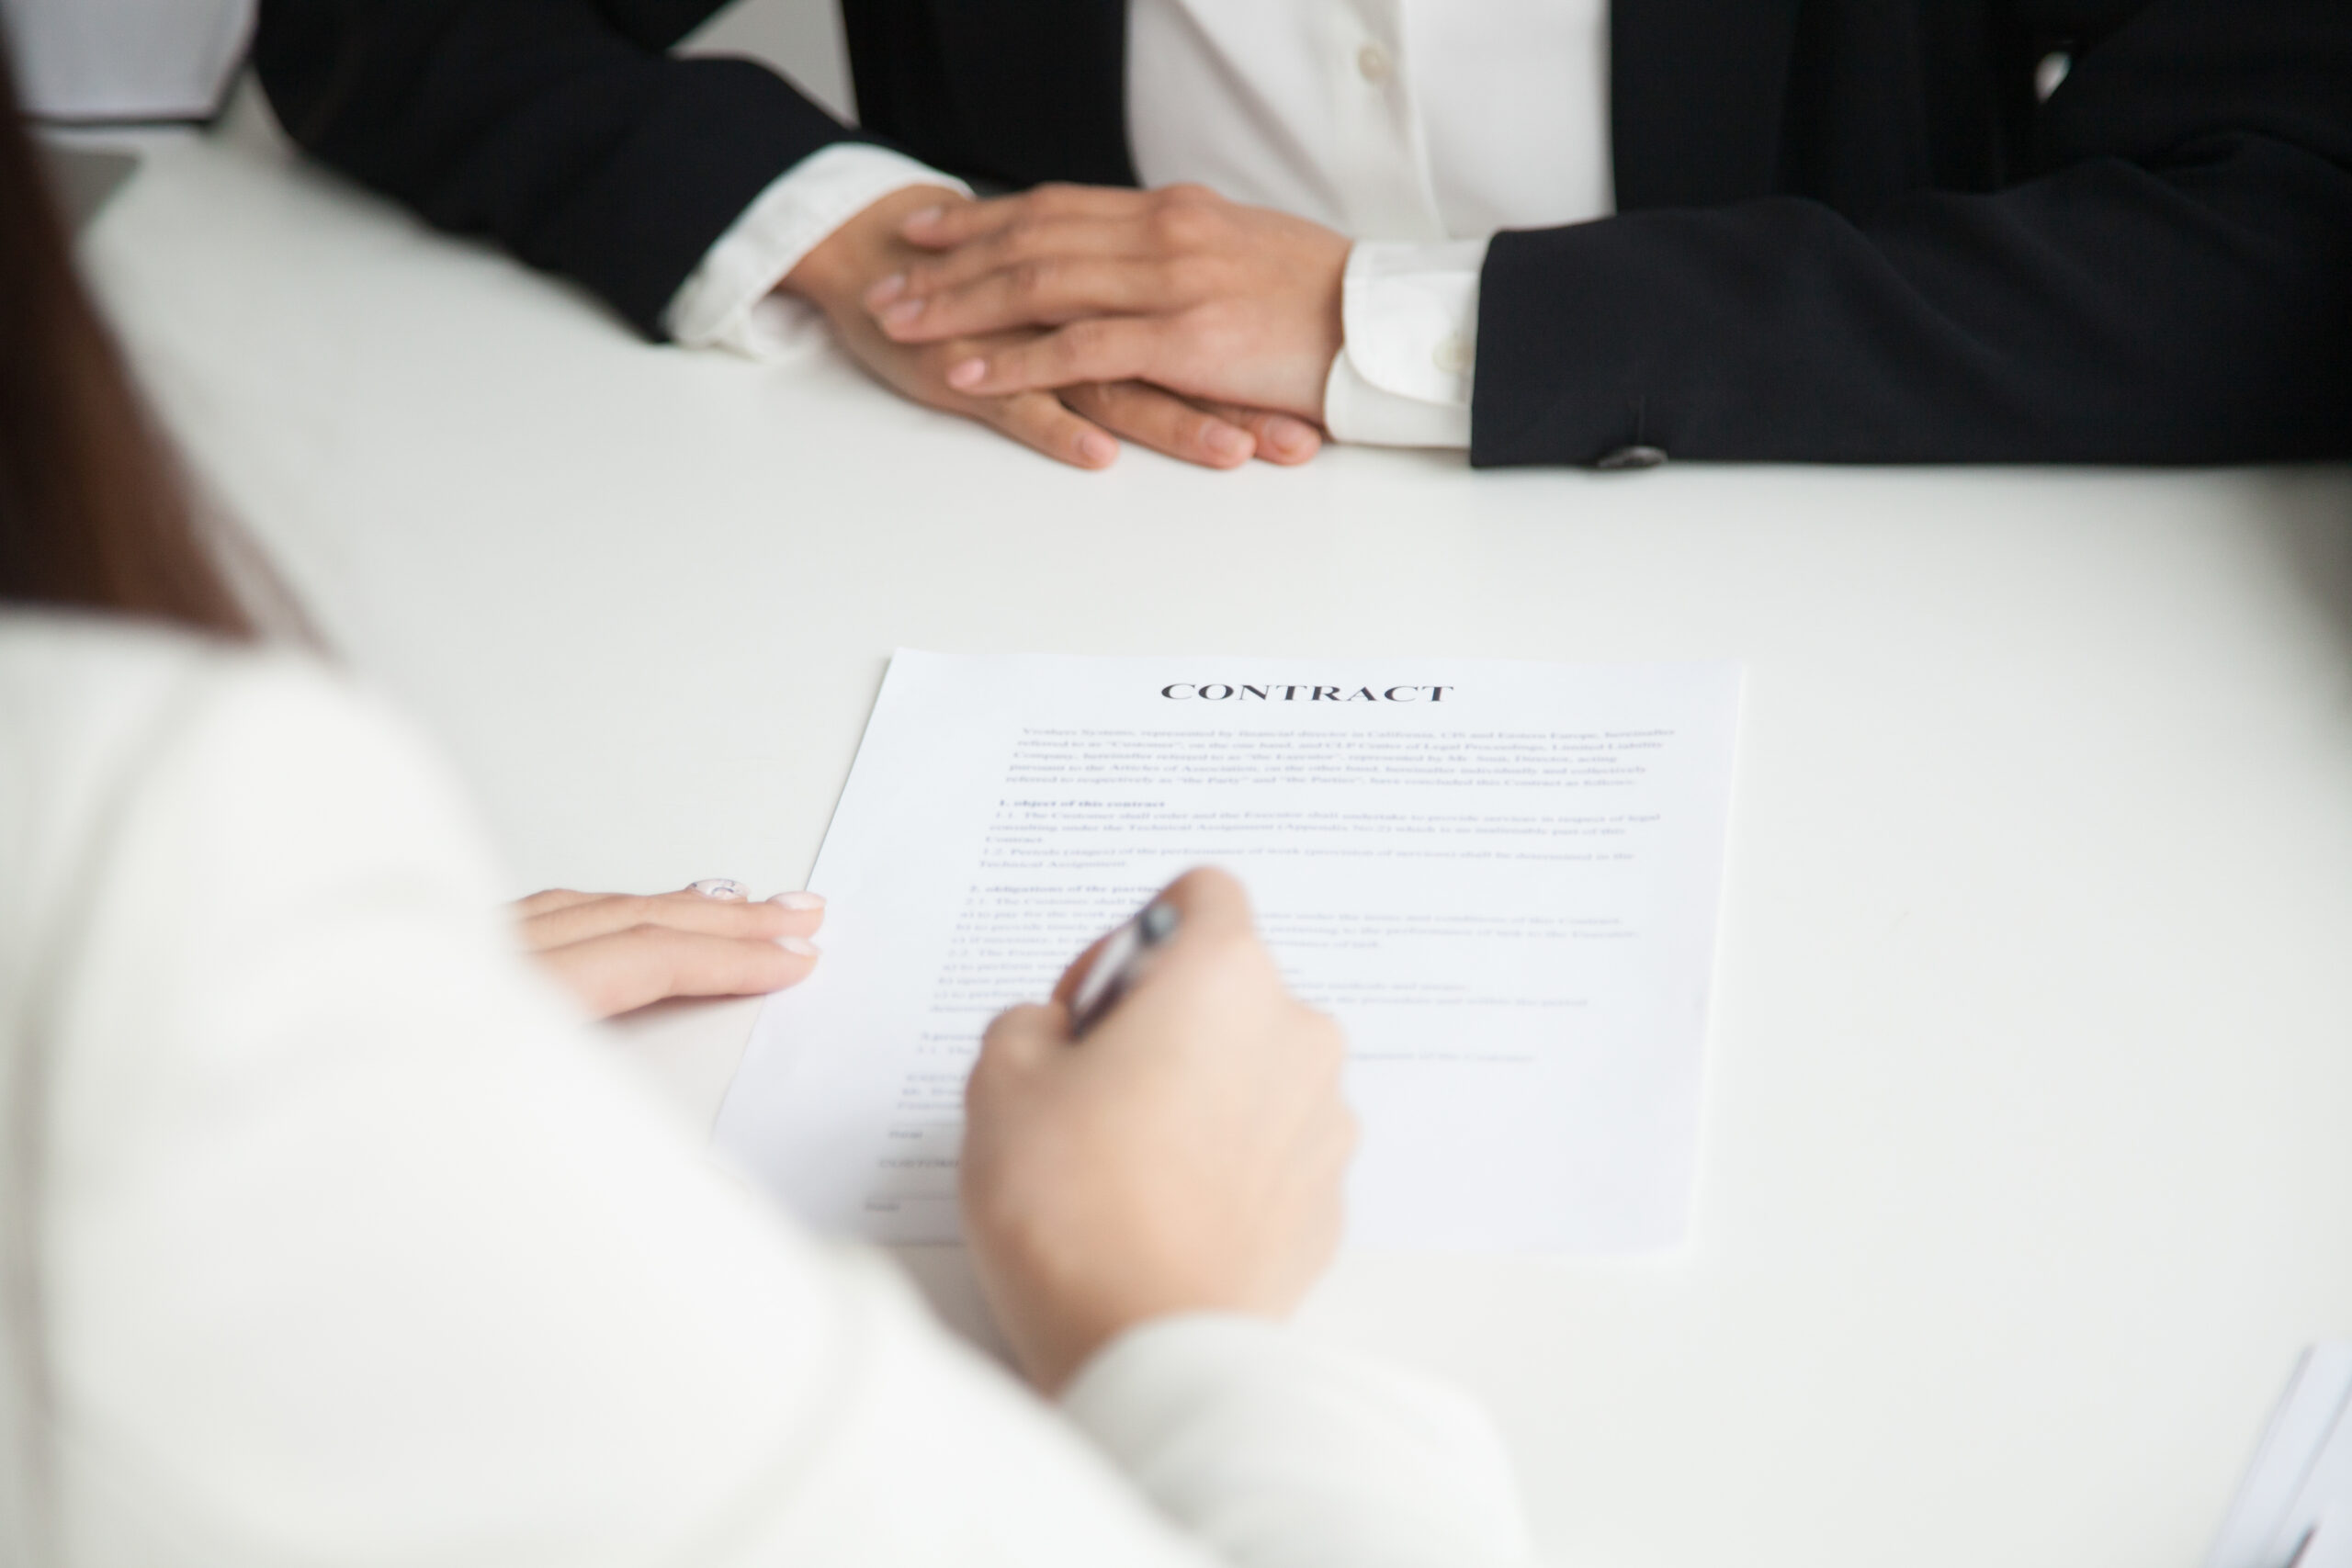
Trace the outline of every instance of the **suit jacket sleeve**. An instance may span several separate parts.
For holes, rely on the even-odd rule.
[[[1796,197],[1627,215],[1578,227],[1498,235],[1483,271],[1473,431],[1474,463],[1587,462],[1627,444],[1654,445],[1679,457],[1745,460],[2199,463],[2301,459],[2352,455],[2352,16],[2341,0],[2154,0],[2086,51],[2039,115],[2028,178],[1989,194],[1916,190],[1855,217]]]
[[[493,238],[528,264],[571,276],[602,297],[649,336],[661,336],[662,309],[707,249],[770,182],[813,151],[854,135],[766,68],[741,60],[669,58],[663,51],[715,6],[707,0],[262,0],[255,46],[255,66],[279,118],[297,142],[329,164],[413,207],[439,227]]]

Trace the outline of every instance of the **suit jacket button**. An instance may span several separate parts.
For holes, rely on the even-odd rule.
[[[1664,465],[1668,459],[1668,455],[1661,449],[1645,445],[1633,445],[1618,448],[1600,457],[1594,464],[1595,468],[1604,471],[1614,471],[1649,468]]]

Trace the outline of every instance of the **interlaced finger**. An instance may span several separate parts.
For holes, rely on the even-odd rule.
[[[1254,438],[1256,457],[1285,467],[1306,462],[1318,453],[1323,443],[1323,432],[1317,426],[1290,414],[1204,400],[1193,400],[1196,406],[1248,432]]]
[[[1050,391],[1026,391],[1001,398],[975,400],[972,413],[1003,433],[1049,457],[1081,468],[1097,469],[1108,467],[1118,456],[1118,443],[1107,431],[1069,408]]]
[[[930,249],[949,249],[1024,220],[1125,217],[1143,209],[1150,199],[1145,193],[1117,188],[1056,184],[1038,186],[1030,192],[977,202],[946,204],[910,215],[901,228],[901,235],[910,243]]]
[[[887,334],[900,342],[935,341],[951,336],[997,333],[1026,326],[1059,326],[1091,315],[1148,313],[1173,310],[1194,301],[1181,286],[1181,268],[1161,259],[1059,254],[1017,261],[978,276],[899,299],[880,311],[877,318]]]
[[[1257,449],[1254,438],[1240,423],[1221,417],[1162,389],[1136,380],[1106,384],[1090,384],[1064,389],[1059,397],[1066,405],[1110,431],[1172,457],[1219,469],[1245,464]]]
[[[913,262],[867,292],[864,302],[886,323],[908,318],[911,307],[944,290],[968,284],[995,273],[1025,267],[1036,270],[1086,259],[1150,261],[1159,254],[1140,223],[1084,220],[1045,223],[1023,221],[981,237],[931,260]]]
[[[1154,319],[1128,317],[1084,319],[1023,343],[1011,344],[953,362],[944,376],[949,386],[972,396],[1005,395],[1034,389],[1070,387],[1081,383],[1120,381],[1143,378],[1151,368],[1161,334],[1160,323]]]

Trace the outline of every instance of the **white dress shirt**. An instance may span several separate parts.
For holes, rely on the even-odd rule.
[[[1487,242],[1498,228],[1562,225],[1611,212],[1607,0],[1129,0],[1126,97],[1131,153],[1146,186],[1197,181],[1238,201],[1284,209],[1355,239],[1343,284],[1344,347],[1327,379],[1326,423],[1338,439],[1395,445],[1467,446],[1480,271]],[[673,299],[670,324],[676,338],[771,355],[809,328],[786,299],[767,302],[768,288],[841,220],[887,191],[945,177],[879,149],[830,148],[781,176],[718,243]]]
[[[784,1220],[617,1063],[515,947],[480,832],[441,763],[392,716],[310,663],[74,617],[0,614],[0,1562],[61,1568],[301,1568],[322,1563],[499,1568],[765,1564],[1342,1568],[1521,1564],[1529,1550],[1499,1445],[1459,1395],[1253,1320],[1202,1314],[1137,1327],[1102,1350],[1054,1409],[938,1328],[883,1258],[821,1243]]]

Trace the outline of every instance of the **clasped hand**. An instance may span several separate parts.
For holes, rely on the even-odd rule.
[[[1182,185],[1150,192],[1051,185],[1023,195],[977,203],[933,187],[905,191],[876,204],[803,264],[789,282],[825,307],[843,342],[884,380],[915,400],[978,418],[1049,455],[1091,468],[1113,460],[1117,434],[1207,467],[1233,467],[1255,456],[1279,462],[1303,462],[1319,449],[1323,384],[1341,344],[1340,286],[1350,243],[1307,220],[1227,201],[1204,187]]]

